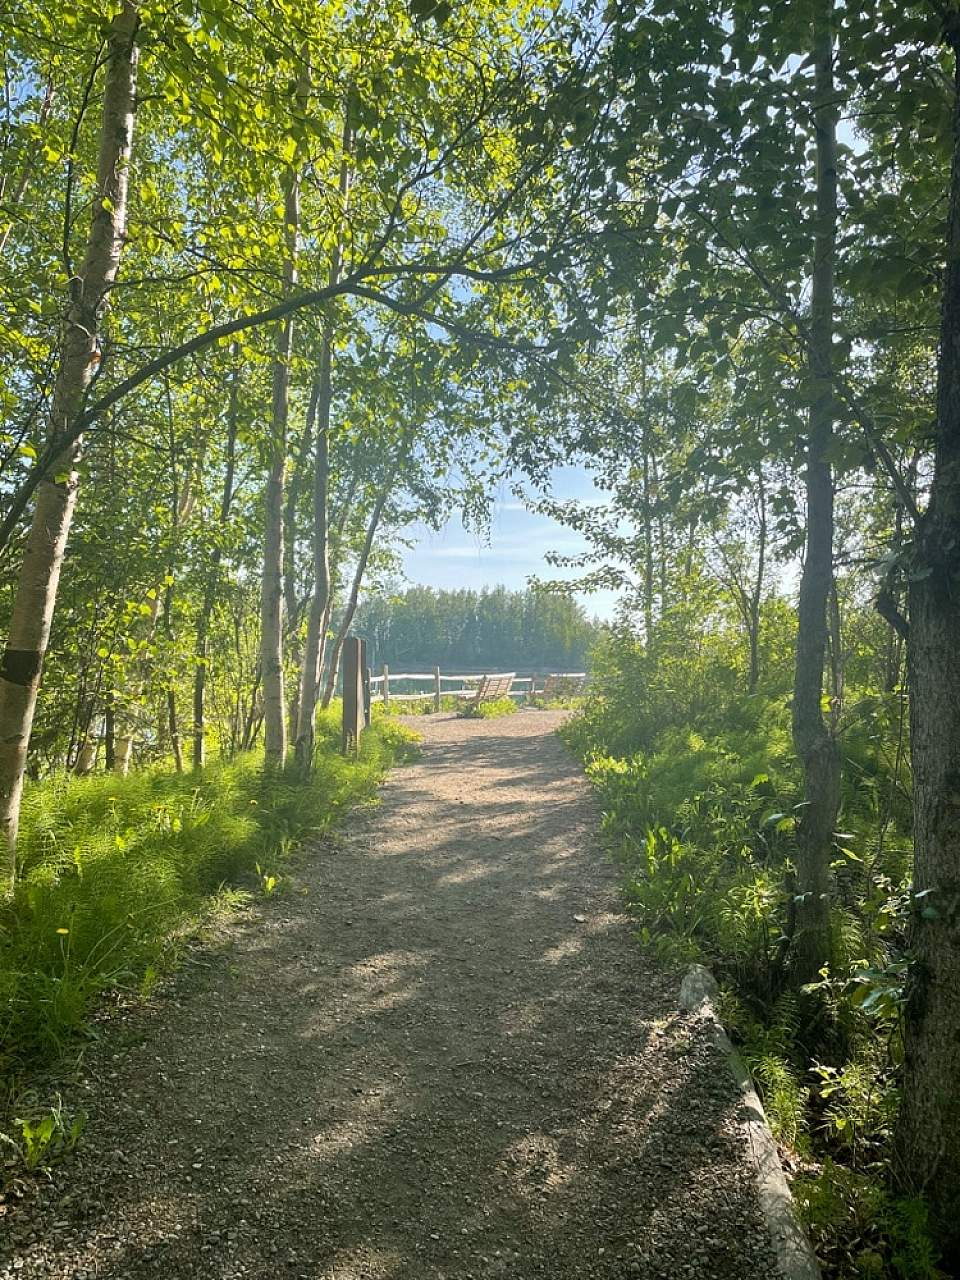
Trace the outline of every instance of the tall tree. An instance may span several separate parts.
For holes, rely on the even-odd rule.
[[[278,322],[273,374],[271,417],[268,449],[269,467],[264,499],[265,513],[264,548],[261,595],[261,667],[263,686],[266,766],[274,768],[284,765],[287,746],[287,720],[284,690],[283,637],[284,569],[284,481],[287,464],[287,446],[291,367],[294,339],[292,314]],[[300,236],[300,186],[299,157],[295,151],[295,159],[288,167],[283,179],[283,208],[285,251],[283,267],[283,294],[289,298],[298,281],[297,259]],[[298,113],[306,115],[309,97],[309,68],[307,49],[302,52],[296,95]]]
[[[830,456],[835,412],[833,361],[837,219],[837,89],[834,78],[834,33],[832,0],[814,0],[812,19],[814,79],[815,187],[816,197],[811,302],[807,363],[810,404],[806,454],[806,541],[800,588],[793,708],[793,741],[804,772],[804,800],[797,826],[796,918],[792,949],[792,969],[799,984],[813,982],[831,955],[830,868],[840,797],[840,755],[831,725],[823,715],[824,669],[827,641],[827,608],[833,581],[834,493]]]
[[[333,326],[327,318],[322,329],[319,369],[314,388],[316,411],[312,496],[312,534],[311,538],[313,583],[296,707],[296,754],[299,767],[305,771],[312,762],[315,733],[315,718],[325,654],[325,642],[332,606],[329,524],[330,476],[330,439],[332,402]],[[333,285],[339,280],[343,263],[345,222],[348,214],[351,176],[350,159],[352,130],[349,91],[345,101],[338,184],[337,232],[332,252],[328,280]]]
[[[81,265],[69,282],[69,298],[63,313],[61,347],[46,432],[52,466],[39,485],[0,672],[0,831],[6,850],[6,879],[13,876],[20,799],[39,682],[51,626],[63,559],[77,498],[81,437],[69,433],[99,364],[101,323],[110,288],[116,279],[124,242],[137,85],[139,5],[126,0],[109,26],[104,56],[105,70],[96,187],[90,228]]]
[[[946,41],[954,60],[953,151],[949,190],[946,255],[941,314],[933,469],[928,505],[920,521],[909,566],[909,669],[911,742],[914,782],[914,904],[910,940],[913,957],[906,1017],[903,1101],[898,1138],[901,1172],[910,1187],[923,1193],[931,1204],[946,1259],[960,1257],[960,1001],[960,10],[953,2],[941,10]]]
[[[226,453],[222,493],[219,505],[216,540],[205,577],[202,600],[197,619],[194,644],[193,729],[192,761],[195,769],[204,767],[206,756],[206,695],[210,654],[209,649],[210,623],[220,584],[220,573],[226,527],[234,497],[240,386],[238,369],[231,370],[228,397]],[[238,354],[234,348],[234,361]]]

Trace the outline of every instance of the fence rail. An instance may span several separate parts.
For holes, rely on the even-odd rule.
[[[431,672],[392,672],[385,664],[380,674],[370,676],[371,694],[377,696],[386,707],[392,702],[419,701],[432,697],[438,707],[442,697],[475,698],[480,681],[511,680],[510,688],[505,696],[521,699],[531,699],[553,688],[555,692],[562,682],[586,682],[586,672],[547,672],[526,676],[515,676],[510,673],[491,672],[445,673],[437,669]],[[406,681],[429,682],[429,687],[419,691],[394,692],[391,685]],[[443,688],[452,684],[462,686],[457,688]]]
[[[534,676],[513,676],[514,684],[528,684],[535,680],[541,680],[550,677],[561,679],[586,679],[586,672],[547,672]],[[440,674],[441,681],[479,681],[485,675],[509,674],[510,673],[487,672],[463,674]],[[435,673],[396,673],[390,672],[388,676],[389,681],[416,680],[435,680]],[[386,678],[382,675],[371,675],[370,680],[371,684],[381,684]]]
[[[374,676],[367,665],[366,642],[351,635],[346,642],[343,653],[343,750],[346,755],[356,752],[363,729],[370,724],[371,699],[376,696],[388,710],[391,702],[413,702],[432,698],[435,710],[440,711],[443,697],[483,700],[504,696],[527,700],[540,696],[565,696],[581,692],[587,680],[586,672],[548,672],[525,676],[494,672],[443,673],[438,666],[428,672],[391,672],[385,663],[380,674]],[[429,683],[429,688],[411,692],[391,692],[391,683],[418,682]],[[460,688],[443,688],[456,683]]]

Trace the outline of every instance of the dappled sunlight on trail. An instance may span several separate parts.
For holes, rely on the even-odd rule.
[[[318,846],[285,896],[268,902],[221,949],[208,951],[151,1013],[138,1015],[95,1048],[79,1093],[92,1113],[88,1139],[40,1194],[50,1232],[18,1247],[26,1275],[128,1280],[281,1276],[314,1280],[549,1280],[690,1277],[759,1280],[772,1273],[733,1119],[737,1096],[713,1050],[675,1010],[675,977],[650,967],[617,905],[615,875],[595,844],[596,817],[586,784],[552,732],[559,716],[527,712],[495,722],[430,719],[423,759],[389,779],[382,808],[359,815],[341,844]]]

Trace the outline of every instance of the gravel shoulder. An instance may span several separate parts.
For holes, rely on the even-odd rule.
[[[0,1279],[29,1276],[84,1280],[287,1277],[315,1280],[623,1280],[762,1280],[775,1274],[736,1117],[739,1095],[722,1057],[695,1019],[676,1011],[677,976],[659,971],[641,951],[618,904],[616,873],[596,846],[597,813],[582,773],[553,733],[564,713],[524,711],[496,721],[418,718],[424,756],[389,776],[380,807],[355,815],[342,839],[309,852],[289,893],[266,902],[195,959],[153,1007],[108,1022],[63,1100],[90,1113],[82,1145],[21,1201],[0,1206]]]

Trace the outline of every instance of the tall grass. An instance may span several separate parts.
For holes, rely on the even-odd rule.
[[[515,714],[519,709],[517,703],[509,697],[485,700],[479,703],[468,702],[462,703],[457,713],[459,718],[470,719],[494,719]]]
[[[868,674],[850,661],[840,738],[844,767],[842,802],[831,867],[832,960],[817,983],[797,996],[790,990],[787,969],[797,815],[804,799],[790,735],[789,671],[770,660],[758,691],[743,693],[737,632],[719,627],[701,636],[681,620],[647,649],[629,635],[616,635],[595,658],[602,677],[562,734],[582,758],[600,799],[607,844],[623,871],[624,891],[641,939],[668,962],[703,960],[714,968],[724,989],[722,1014],[761,1090],[773,1131],[806,1165],[799,1200],[818,1249],[834,1277],[876,1276],[878,1280],[931,1280],[938,1275],[925,1232],[923,1203],[899,1196],[890,1177],[891,1139],[903,1054],[902,1021],[908,921],[912,907],[909,767],[904,755],[903,695],[853,681]],[[773,657],[793,647],[776,612],[764,641]],[[805,1019],[812,1007],[819,1023],[811,1035]]]
[[[0,906],[0,1110],[25,1070],[52,1061],[86,1025],[98,997],[108,988],[148,988],[199,924],[242,890],[261,886],[274,877],[298,841],[324,834],[351,807],[371,798],[383,773],[415,737],[400,726],[381,721],[362,738],[359,756],[345,760],[338,752],[340,714],[334,706],[319,718],[316,767],[308,780],[263,775],[260,755],[252,754],[180,775],[159,767],[124,778],[56,776],[27,787],[24,799],[20,848],[20,875],[14,896]]]
[[[434,693],[425,693],[421,698],[399,700],[395,697],[391,698],[388,711],[384,711],[382,699],[375,700],[373,707],[375,717],[385,714],[393,716],[433,715],[437,711]],[[440,712],[449,712],[457,710],[462,704],[462,699],[452,694],[443,694],[441,698]]]

